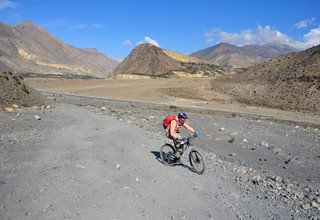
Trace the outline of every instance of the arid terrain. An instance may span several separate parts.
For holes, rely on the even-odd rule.
[[[0,219],[220,219],[320,219],[320,171],[319,54],[320,45],[302,52],[292,53],[249,68],[238,70],[216,66],[178,53],[147,44],[135,47],[132,53],[111,73],[114,78],[100,79],[86,79],[89,75],[77,75],[69,79],[69,73],[54,77],[52,73],[43,78],[34,78],[49,72],[39,69],[40,74],[23,73],[24,77],[13,72],[2,72],[0,78]],[[176,114],[181,111],[188,112],[189,122],[201,135],[194,142],[195,148],[204,156],[206,169],[203,175],[192,173],[187,155],[182,156],[182,165],[167,167],[159,161],[159,148],[169,141],[164,134],[161,121],[169,114]],[[25,57],[34,57],[20,50]],[[182,136],[188,136],[187,132],[183,131]],[[27,30],[32,24],[25,24]],[[251,51],[256,47],[246,47]]]
[[[211,80],[212,87],[216,90],[234,97],[239,101],[253,104],[266,105],[275,108],[297,110],[320,113],[320,45],[318,45],[301,52],[296,52],[292,53],[272,59],[262,64],[251,67],[242,73],[231,76],[222,77],[218,80]]]
[[[124,100],[140,101],[156,103],[161,103],[167,105],[176,105],[187,106],[206,109],[209,111],[241,112],[247,114],[256,114],[266,117],[286,120],[311,124],[320,125],[320,120],[319,115],[295,111],[287,111],[257,106],[252,106],[237,102],[234,97],[212,90],[210,82],[216,78],[207,78],[194,78],[142,79],[116,79],[94,80],[60,79],[32,78],[26,79],[28,84],[37,89],[43,91],[74,94],[86,96],[101,97],[109,99]]]
[[[205,49],[194,52],[189,55],[204,60],[210,63],[226,67],[246,67],[261,63],[269,59],[285,54],[295,51],[297,50],[287,45],[276,44],[272,45],[246,45],[241,47],[233,45],[226,43],[221,43]]]
[[[320,1],[279,1],[275,4],[269,1],[151,1],[85,1],[38,1],[34,4],[16,0],[0,0],[1,19],[0,24],[0,220],[23,219],[41,220],[46,219],[83,219],[104,220],[137,219],[200,220],[205,219],[224,220],[265,220],[320,220],[320,13]],[[163,121],[169,115],[182,113],[187,113],[188,130],[182,128],[181,137],[185,138],[193,134],[192,146],[185,151],[179,162],[168,167],[163,160],[162,146],[177,143],[180,139],[170,132],[174,140],[168,139],[163,128]],[[194,167],[193,147],[201,154],[205,165],[204,172],[199,174]]]
[[[56,75],[69,75],[75,77],[99,77],[104,78],[120,63],[114,59],[108,57],[94,48],[77,48],[65,43],[61,40],[53,36],[43,28],[31,22],[25,22],[14,25],[7,25],[0,22],[0,63],[4,68],[0,70],[10,70],[15,73],[25,74]]]
[[[196,107],[206,105],[202,100],[192,101],[195,94],[190,93],[185,99],[177,99],[177,105],[170,105],[174,98],[164,104],[160,104],[169,97],[151,99],[163,93],[148,94],[142,92],[148,87],[146,81],[140,81],[141,87],[124,80],[117,80],[109,84],[130,90],[133,95],[140,92],[143,102],[114,100],[81,96],[46,93],[47,98],[55,102],[54,106],[48,109],[30,108],[19,108],[11,113],[0,112],[0,219],[208,219],[320,219],[320,197],[319,186],[320,153],[319,148],[320,136],[319,129],[286,121],[277,121],[265,116],[234,112],[210,111]],[[201,177],[188,169],[189,165],[185,155],[182,160],[186,166],[168,167],[159,162],[159,149],[162,144],[169,141],[163,134],[162,119],[169,113],[176,113],[183,110],[189,113],[189,123],[200,132],[201,136],[194,141],[195,146],[205,158],[206,170]],[[63,91],[59,86],[74,84],[75,81],[57,81],[46,84],[38,80],[31,83],[41,82],[49,90]],[[78,85],[88,89],[88,95],[97,95],[94,90],[98,82],[90,81],[82,81]],[[115,98],[129,98],[128,92],[121,92],[119,88],[112,93]],[[156,89],[158,84],[151,80],[153,84]]]
[[[25,83],[23,77],[14,75],[12,72],[0,72],[0,108],[6,109],[4,108],[9,107],[16,108],[11,105],[20,106],[28,106],[30,107],[36,105],[41,106],[49,103],[50,102],[43,97],[32,88]]]

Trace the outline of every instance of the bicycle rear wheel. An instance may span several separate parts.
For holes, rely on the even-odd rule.
[[[175,155],[175,149],[172,145],[168,144],[166,144],[162,146],[160,150],[160,156],[162,163],[166,165],[171,166],[175,165],[176,160]]]
[[[200,175],[203,174],[203,173],[205,169],[204,161],[202,157],[198,151],[194,150],[192,150],[189,154],[189,158],[190,164],[194,172]]]

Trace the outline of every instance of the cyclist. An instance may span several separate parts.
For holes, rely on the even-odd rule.
[[[166,136],[170,139],[171,139],[175,142],[177,147],[179,147],[181,142],[183,141],[183,139],[180,134],[182,126],[186,128],[187,130],[196,134],[196,130],[186,123],[186,121],[188,117],[186,113],[182,112],[178,114],[178,117],[173,116],[175,115],[170,115],[163,121],[163,125],[166,132]],[[178,150],[177,153],[174,155],[178,158],[182,157]]]

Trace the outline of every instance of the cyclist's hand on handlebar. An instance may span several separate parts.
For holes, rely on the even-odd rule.
[[[200,134],[200,132],[196,131],[194,133],[195,138],[196,136],[197,138]]]
[[[177,142],[179,143],[183,141],[183,138],[181,137],[177,137],[176,139],[176,143]]]

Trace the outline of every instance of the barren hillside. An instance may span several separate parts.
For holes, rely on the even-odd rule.
[[[227,71],[225,69],[215,65],[209,64],[202,60],[184,55],[174,51],[165,50],[151,44],[142,44],[134,48],[127,58],[113,71],[113,76],[130,75],[163,76],[168,77],[172,76],[179,77],[209,76],[214,76],[217,74],[223,74]]]
[[[255,104],[272,106],[273,107],[316,112],[320,113],[320,45],[319,45],[302,52],[295,52],[271,60],[267,62],[250,68],[243,73],[237,76],[221,79],[217,81],[212,81],[212,85],[213,89],[217,89],[227,94],[231,94],[239,100]]]
[[[0,61],[5,64],[13,70],[18,73],[54,74],[63,74],[86,75],[96,77],[106,77],[118,64],[118,62],[106,56],[94,49],[80,49],[66,44],[60,40],[52,36],[44,29],[35,25],[31,22],[27,22],[11,26],[0,24]]]

